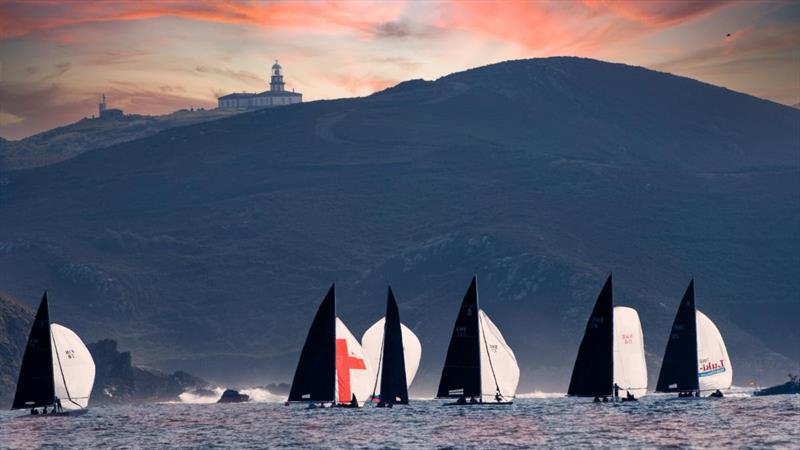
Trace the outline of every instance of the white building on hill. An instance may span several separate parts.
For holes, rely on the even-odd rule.
[[[302,94],[294,91],[286,91],[282,73],[282,69],[277,60],[273,66],[269,91],[258,93],[232,93],[218,98],[218,108],[223,109],[255,109],[293,104],[302,102]]]

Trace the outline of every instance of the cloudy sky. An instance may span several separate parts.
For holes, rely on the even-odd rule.
[[[159,114],[182,108],[216,106],[216,96],[229,92],[266,90],[269,66],[278,58],[283,66],[288,88],[304,93],[304,100],[366,95],[410,78],[434,79],[452,72],[511,59],[574,55],[641,66],[686,76],[785,104],[800,103],[800,1],[614,1],[610,0],[489,2],[476,0],[408,1],[226,1],[218,0],[132,1],[35,1],[13,2],[0,0],[0,137],[17,139],[94,114],[99,95],[105,92],[111,105],[132,113]]]

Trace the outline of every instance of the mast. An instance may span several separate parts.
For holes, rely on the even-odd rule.
[[[332,284],[314,318],[302,350],[294,376],[288,400],[293,401],[315,401],[326,402],[335,400],[336,372],[336,319],[335,284]]]
[[[612,277],[610,273],[598,297],[586,327],[573,370],[567,395],[573,396],[594,397],[611,395],[613,390],[613,294]]]
[[[698,349],[695,296],[694,289],[694,280],[692,279],[687,287],[676,314],[666,348],[656,388],[656,392],[690,392],[699,390],[698,367]]]
[[[12,409],[22,409],[53,405],[55,393],[52,351],[52,346],[47,292],[45,291],[37,312],[30,332],[22,362]]]
[[[467,397],[479,397],[481,393],[480,336],[478,307],[477,286],[476,276],[473,276],[471,283],[463,299],[453,330],[436,397],[440,398]]]

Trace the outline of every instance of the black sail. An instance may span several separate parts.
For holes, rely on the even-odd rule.
[[[398,307],[392,291],[389,286],[385,322],[381,366],[381,374],[380,397],[384,402],[404,404],[408,404],[408,394],[402,335]]]
[[[681,302],[674,320],[664,356],[657,384],[656,391],[661,392],[687,392],[699,390],[698,369],[697,344],[696,311],[694,289],[694,282],[691,280]]]
[[[587,324],[585,333],[579,349],[568,390],[568,395],[593,397],[598,396],[607,396],[612,394],[613,380],[613,299],[612,278],[610,274],[598,297],[595,305]]]
[[[455,323],[437,393],[437,398],[445,398],[458,397],[462,394],[467,397],[481,397],[481,379],[479,329],[479,310],[476,281],[474,276],[465,295]]]
[[[12,409],[23,409],[51,405],[55,398],[53,367],[51,345],[52,347],[49,315],[47,293],[45,292],[35,317],[28,340],[21,367]]]
[[[293,401],[333,401],[335,393],[335,357],[336,323],[335,288],[335,283],[329,290],[318,310],[309,330],[294,376],[288,400]]]

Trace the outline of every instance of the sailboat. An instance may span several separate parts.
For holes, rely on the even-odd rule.
[[[400,322],[398,307],[391,287],[389,287],[385,317],[379,320],[364,333],[361,343],[372,367],[376,368],[372,394],[372,398],[378,401],[380,406],[395,404],[408,404],[408,388],[411,384],[416,374],[421,358],[421,343],[415,334],[407,327]]]
[[[346,326],[336,315],[336,306],[335,283],[329,290],[318,310],[309,330],[293,379],[288,401],[322,405],[329,403],[333,406],[360,406],[372,392],[374,378],[370,364],[361,346]]]
[[[453,330],[437,393],[437,398],[457,398],[458,402],[447,405],[468,404],[477,404],[488,405],[512,403],[519,380],[520,372],[514,353],[505,341],[499,330],[479,306],[477,280],[474,275],[463,300]]]
[[[671,330],[656,388],[656,392],[678,392],[680,397],[690,396],[693,392],[697,397],[703,392],[711,392],[730,388],[732,381],[732,367],[724,341],[716,325],[704,314],[696,309],[694,285],[694,280],[691,280],[680,304]]]
[[[599,295],[587,324],[584,336],[579,348],[567,394],[572,396],[601,398],[618,397],[621,392],[627,394],[622,400],[633,400],[646,394],[647,386],[647,373],[644,350],[643,334],[638,314],[633,308],[613,306],[613,286],[611,274],[609,275]]]
[[[90,353],[79,337],[69,328],[50,322],[47,293],[45,292],[39,306],[30,332],[22,362],[12,409],[30,409],[32,414],[38,414],[40,406],[46,412],[48,407],[52,407],[49,415],[78,415],[86,412],[95,377],[95,365]]]

